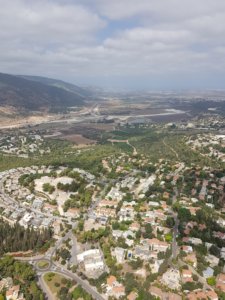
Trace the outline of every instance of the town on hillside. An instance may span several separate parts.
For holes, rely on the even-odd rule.
[[[37,295],[35,299],[124,299],[132,300],[139,299],[197,299],[225,299],[225,170],[225,146],[224,121],[213,117],[206,130],[203,118],[194,118],[191,122],[161,123],[118,123],[116,131],[105,132],[105,144],[79,148],[74,147],[74,143],[61,141],[61,148],[56,147],[60,141],[54,139],[49,141],[46,131],[29,130],[25,133],[15,134],[5,132],[1,140],[0,154],[14,167],[2,169],[0,175],[0,217],[1,247],[0,252],[3,258],[0,262],[0,293],[4,299],[32,299],[32,293]],[[25,269],[19,276],[18,263]]]

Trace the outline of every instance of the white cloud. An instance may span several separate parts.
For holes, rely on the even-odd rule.
[[[175,83],[181,74],[195,74],[196,78],[207,73],[224,72],[225,66],[224,50],[225,46],[225,0],[219,0],[119,0],[28,0],[13,0],[13,6],[11,1],[0,0],[0,38],[1,42],[0,53],[1,72],[26,73],[78,80],[79,76],[88,79],[95,77],[100,83],[105,77],[114,80],[123,76],[129,79],[136,76],[152,78],[161,74],[173,78]]]
[[[101,14],[113,20],[117,20],[138,16],[145,16],[151,19],[151,18],[162,21],[161,18],[174,21],[175,19],[179,19],[183,20],[186,18],[192,18],[201,15],[210,15],[225,10],[225,2],[222,0],[180,0],[128,0],[115,0],[111,1],[105,0],[96,0],[97,5],[99,10]]]
[[[27,42],[42,46],[47,44],[54,45],[61,44],[65,42],[69,43],[73,43],[78,41],[87,42],[92,39],[94,33],[105,26],[105,22],[96,14],[92,12],[87,8],[80,5],[64,4],[58,4],[53,1],[43,1],[39,0],[35,1],[15,0],[13,2],[9,1],[0,0],[0,37],[6,40],[12,38],[18,39],[22,42]]]

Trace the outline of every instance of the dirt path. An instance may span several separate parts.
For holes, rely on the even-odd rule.
[[[131,147],[133,148],[133,155],[137,155],[138,153],[136,147],[131,144],[130,144],[129,140],[127,140],[127,144]]]
[[[136,148],[131,144],[130,144],[129,140],[119,140],[113,139],[109,139],[107,140],[113,144],[114,143],[125,143],[130,146],[133,150],[133,155],[137,155],[138,153]]]
[[[171,150],[175,155],[178,160],[180,160],[179,156],[175,149],[169,145],[165,142],[165,139],[163,139],[163,144]]]

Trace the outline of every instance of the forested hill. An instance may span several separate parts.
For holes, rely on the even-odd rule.
[[[18,77],[26,79],[31,81],[38,82],[51,86],[57,87],[73,93],[79,96],[84,97],[88,97],[92,95],[91,91],[87,88],[80,87],[76,85],[60,80],[56,79],[39,76],[35,76],[19,75]]]
[[[22,111],[51,111],[55,112],[62,111],[64,108],[76,106],[82,106],[84,103],[86,95],[82,93],[82,89],[77,88],[77,93],[74,87],[74,91],[67,89],[59,84],[57,86],[53,84],[48,84],[48,81],[42,82],[37,80],[28,79],[19,76],[11,75],[0,73],[0,106],[10,106]]]

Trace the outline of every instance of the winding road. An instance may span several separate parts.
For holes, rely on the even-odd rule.
[[[113,144],[114,143],[125,143],[130,146],[133,150],[133,154],[134,156],[138,154],[136,147],[132,145],[129,141],[130,140],[121,140],[113,139],[109,139],[107,140]]]
[[[49,249],[49,251],[47,251],[45,255],[41,256],[27,257],[16,257],[15,259],[23,261],[26,261],[33,265],[33,266],[36,271],[38,277],[38,281],[40,285],[40,286],[46,295],[48,300],[49,299],[51,300],[55,299],[43,278],[44,274],[48,272],[53,272],[58,273],[71,279],[75,281],[80,285],[81,285],[83,289],[93,297],[93,299],[100,300],[105,300],[105,298],[99,293],[95,287],[91,286],[87,280],[84,280],[75,273],[72,272],[66,269],[66,267],[61,265],[53,260],[53,257],[56,250],[61,246],[63,242],[69,238],[71,238],[72,233],[71,229],[65,236],[58,241],[56,243],[54,247]],[[41,260],[45,260],[49,262],[49,266],[43,270],[38,266],[38,262],[43,261]]]
[[[172,151],[175,155],[178,161],[179,159],[180,161],[179,156],[176,150],[165,142],[165,138],[163,139],[163,143],[168,149],[169,147],[170,151]]]

